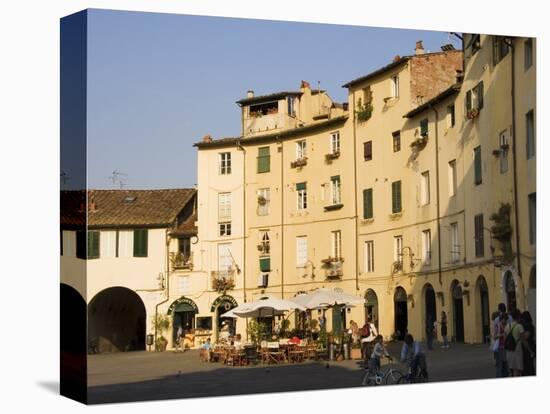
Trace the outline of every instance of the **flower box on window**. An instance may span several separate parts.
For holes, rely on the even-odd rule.
[[[307,159],[308,158],[304,157],[291,162],[291,168],[299,168],[305,166],[307,163]]]
[[[476,118],[479,114],[479,110],[477,108],[473,108],[467,111],[467,117],[468,119],[472,119]]]
[[[259,205],[262,206],[266,205],[267,203],[267,199],[263,196],[258,196],[257,200]]]
[[[326,154],[325,157],[325,161],[330,162],[340,157],[340,151],[334,151],[334,152]]]
[[[426,134],[425,136],[421,136],[413,141],[410,146],[411,146],[411,148],[415,150],[419,150],[423,149],[426,145],[428,140],[428,136]]]

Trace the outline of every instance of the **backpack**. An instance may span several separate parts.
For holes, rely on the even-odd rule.
[[[371,324],[367,323],[361,328],[360,333],[361,337],[369,337],[370,335],[370,325]]]
[[[511,327],[510,331],[507,335],[505,339],[504,346],[505,350],[510,351],[512,352],[516,350],[516,341],[513,335],[513,332],[514,328],[518,325],[515,325]]]

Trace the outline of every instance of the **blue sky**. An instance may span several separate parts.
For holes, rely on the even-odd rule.
[[[346,89],[340,85],[390,62],[395,55],[413,54],[416,40],[423,40],[425,49],[436,52],[445,42],[460,45],[445,32],[419,31],[348,26],[133,12],[91,10],[88,15],[88,183],[90,188],[114,188],[109,176],[115,169],[128,175],[122,177],[127,189],[192,187],[196,182],[196,149],[191,145],[207,133],[216,138],[239,135],[240,129],[240,113],[235,101],[245,96],[248,89],[254,90],[257,95],[284,90],[297,90],[302,79],[316,87],[318,81],[335,101],[346,102]]]

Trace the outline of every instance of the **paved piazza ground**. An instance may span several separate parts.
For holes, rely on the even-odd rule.
[[[88,356],[89,403],[103,403],[191,397],[202,397],[216,395],[236,395],[240,394],[352,387],[360,385],[363,373],[358,361],[349,360],[329,363],[322,361],[274,366],[226,367],[219,363],[201,363],[198,358],[198,351],[192,350],[183,354],[168,351],[163,353],[141,352],[94,355]],[[490,378],[494,378],[495,371],[492,355],[487,345],[468,345],[458,344],[448,349],[437,348],[427,353],[430,382]],[[390,344],[389,351],[397,359],[401,344]]]

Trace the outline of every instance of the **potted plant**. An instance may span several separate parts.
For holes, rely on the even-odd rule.
[[[467,117],[468,119],[472,119],[476,118],[479,114],[479,110],[477,108],[473,108],[467,111]]]
[[[340,157],[340,153],[339,151],[335,151],[327,154],[325,154],[325,161],[330,162],[335,159],[339,158]]]
[[[361,122],[365,122],[372,117],[373,108],[372,104],[368,103],[364,105],[360,103],[359,104],[356,109],[356,116],[358,121]]]
[[[158,337],[156,342],[155,349],[158,352],[164,352],[166,349],[168,341],[167,340],[164,336],[160,335],[162,336]]]
[[[169,328],[170,324],[170,318],[166,315],[161,314],[157,314],[152,316],[152,324],[154,329],[158,336],[157,336],[155,344],[155,351],[165,351],[168,341],[162,334]]]
[[[257,201],[258,199],[258,203],[260,206],[264,206],[267,202],[267,199],[263,196],[259,195]]]

